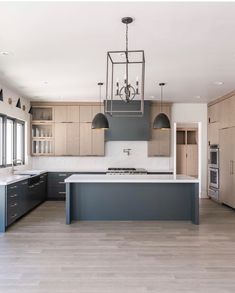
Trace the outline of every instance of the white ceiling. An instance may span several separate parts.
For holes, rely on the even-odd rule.
[[[124,16],[131,16],[135,18],[135,22],[129,28],[130,49],[144,49],[146,60],[146,76],[145,99],[159,98],[158,82],[168,82],[163,95],[165,100],[181,102],[203,102],[211,100],[235,89],[235,3],[204,3],[200,2],[194,3],[132,2],[6,2],[0,2],[0,52],[9,52],[9,56],[0,55],[0,82],[11,87],[20,94],[31,99],[42,100],[93,100],[98,99],[98,89],[96,85],[98,81],[105,81],[106,71],[106,51],[111,50],[121,50],[125,48],[125,27],[119,20]],[[215,81],[222,81],[223,85],[214,85]]]

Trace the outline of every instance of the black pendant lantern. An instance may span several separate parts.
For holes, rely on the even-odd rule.
[[[159,83],[159,85],[161,88],[161,97],[160,108],[160,112],[155,118],[153,124],[153,128],[156,129],[170,129],[170,122],[168,116],[164,113],[162,111],[162,98],[163,86],[166,84],[164,83]]]
[[[3,101],[3,89],[1,89],[0,92],[0,101]]]
[[[101,86],[104,84],[100,82],[99,84],[98,82],[98,84],[100,88],[100,113],[97,113],[93,119],[92,122],[92,129],[108,129],[109,127],[109,123],[106,116],[102,113],[101,108]]]
[[[20,98],[19,98],[16,105],[17,108],[21,108],[21,102]]]

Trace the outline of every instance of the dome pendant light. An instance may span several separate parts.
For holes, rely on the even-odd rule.
[[[104,84],[100,82],[98,84],[100,88],[100,113],[97,113],[93,119],[92,122],[92,129],[108,129],[109,127],[109,123],[106,116],[102,113],[101,108],[101,86]]]
[[[159,83],[159,85],[161,88],[161,97],[160,108],[160,112],[155,118],[153,124],[153,128],[156,129],[170,129],[170,122],[168,116],[162,112],[162,99],[163,93],[162,95],[163,89],[163,85],[164,87],[165,83]]]

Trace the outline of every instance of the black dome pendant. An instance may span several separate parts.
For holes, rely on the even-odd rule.
[[[165,84],[166,83],[159,83],[159,85],[161,88],[161,97],[160,112],[155,118],[153,124],[153,128],[156,129],[169,129],[171,128],[170,123],[170,121],[168,117],[165,113],[162,112],[162,89]]]
[[[170,127],[170,123],[169,119],[166,114],[162,113],[161,113],[157,115],[154,120],[153,127],[155,129],[169,129]]]
[[[109,123],[107,117],[106,118],[105,114],[101,113],[101,86],[104,84],[100,82],[98,84],[100,87],[100,113],[97,113],[93,119],[92,122],[92,129],[108,129],[109,127]]]
[[[106,116],[102,113],[97,113],[93,119],[92,122],[92,129],[107,129],[109,128],[109,124]]]

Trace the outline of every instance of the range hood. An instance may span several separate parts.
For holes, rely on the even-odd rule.
[[[129,117],[113,117],[108,114],[106,115],[109,123],[109,128],[106,132],[105,137],[106,141],[146,141],[150,139],[150,101],[144,101],[144,115],[141,117],[131,117],[131,113]],[[114,104],[115,109],[122,110],[135,110],[139,109],[139,101],[133,101],[128,104],[122,101],[118,100],[113,102],[113,106]]]

